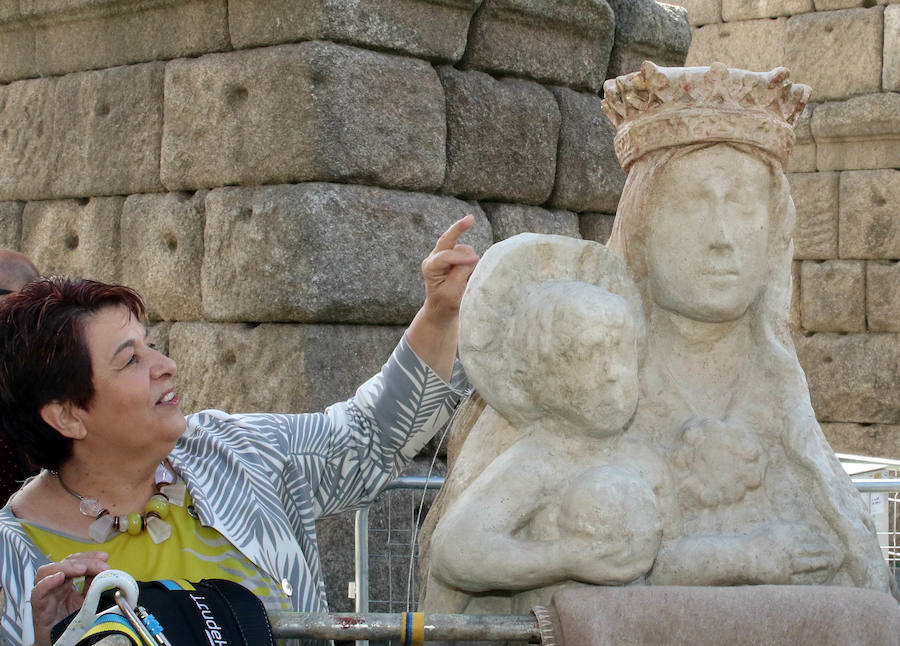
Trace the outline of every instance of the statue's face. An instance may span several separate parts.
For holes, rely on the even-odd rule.
[[[653,300],[661,307],[696,321],[723,322],[739,319],[759,295],[767,273],[767,247],[771,183],[769,167],[759,159],[724,145],[720,145],[673,159],[657,174],[650,203],[650,220],[648,276]]]

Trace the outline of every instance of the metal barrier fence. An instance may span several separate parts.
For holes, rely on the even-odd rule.
[[[411,504],[410,517],[401,529],[393,528],[389,516],[386,529],[375,530],[387,534],[385,553],[369,552],[369,509],[356,511],[355,558],[355,607],[357,613],[370,613],[370,604],[383,605],[388,612],[416,611],[417,605],[416,580],[417,582],[415,543],[417,530],[422,519],[417,517],[419,505]],[[900,460],[849,454],[836,454],[866,502],[873,518],[884,557],[895,575],[900,575]],[[383,495],[390,495],[390,491],[405,490],[421,492],[439,489],[445,480],[440,476],[408,476],[398,478],[387,487]],[[389,582],[388,600],[369,598],[370,559],[386,559]],[[402,598],[393,589],[393,580],[398,571],[405,573],[406,583]]]

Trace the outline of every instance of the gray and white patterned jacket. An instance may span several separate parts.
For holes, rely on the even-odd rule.
[[[450,384],[445,383],[410,348],[404,337],[380,373],[361,386],[352,399],[329,407],[324,413],[291,415],[279,414],[232,415],[211,409],[187,417],[187,429],[170,455],[170,461],[186,482],[201,522],[216,529],[288,593],[295,611],[323,611],[327,609],[314,523],[318,518],[369,503],[449,419],[467,384],[458,361]],[[36,569],[49,561],[39,552],[7,505],[0,512],[0,585],[7,597],[0,630],[0,642],[21,646],[33,643],[30,596]]]

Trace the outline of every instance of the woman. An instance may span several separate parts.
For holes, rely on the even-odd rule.
[[[53,279],[33,283],[0,307],[0,430],[20,439],[31,460],[45,469],[21,489],[0,512],[0,585],[8,596],[0,635],[12,644],[49,644],[50,627],[80,606],[82,598],[71,582],[115,566],[139,578],[229,578],[253,589],[269,607],[324,612],[326,603],[314,529],[315,518],[369,502],[449,417],[465,380],[454,364],[459,300],[478,257],[470,247],[456,243],[474,221],[468,215],[445,232],[423,264],[427,299],[381,373],[362,386],[351,400],[332,406],[324,414],[232,416],[216,410],[182,417],[175,383],[176,365],[147,341],[141,297],[126,288],[90,282]],[[187,485],[183,503],[179,484]]]

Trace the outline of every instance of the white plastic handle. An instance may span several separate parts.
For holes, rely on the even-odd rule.
[[[81,609],[60,638],[55,642],[54,646],[74,646],[92,626],[97,617],[97,607],[102,593],[108,589],[118,588],[131,606],[137,605],[139,590],[138,586],[134,578],[126,572],[119,570],[106,570],[95,576],[86,596]]]

